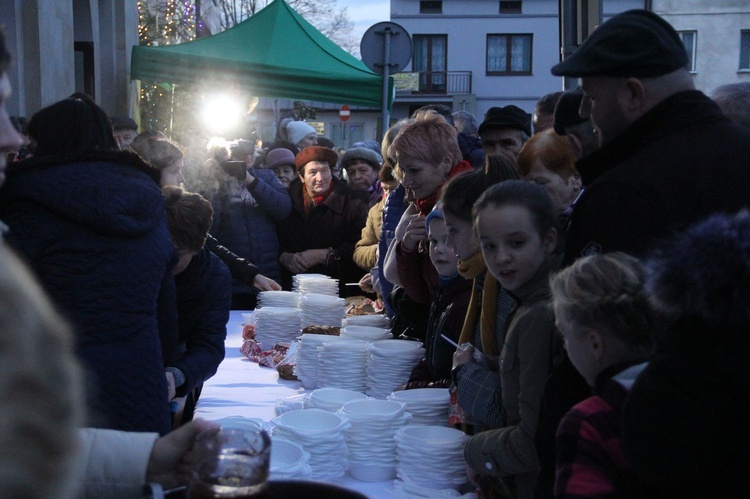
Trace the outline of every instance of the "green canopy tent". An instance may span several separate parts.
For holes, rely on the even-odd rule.
[[[153,80],[174,83],[192,83],[210,77],[215,83],[224,80],[237,83],[256,96],[350,104],[378,108],[382,106],[383,77],[371,71],[360,61],[331,41],[292,9],[284,0],[277,0],[246,20],[223,32],[198,40],[175,45],[152,47],[134,46],[132,53],[131,78]],[[390,78],[388,108],[392,105],[393,82]]]

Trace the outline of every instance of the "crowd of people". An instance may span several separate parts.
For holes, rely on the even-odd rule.
[[[110,117],[89,97],[79,93],[34,113],[22,137],[3,109],[11,91],[5,71],[11,60],[0,34],[0,258],[2,398],[0,497],[136,497],[149,480],[168,487],[186,483],[194,435],[217,427],[192,417],[202,386],[223,361],[228,311],[255,309],[258,292],[291,288],[295,274],[320,273],[339,280],[339,296],[367,293],[391,320],[394,337],[423,341],[427,353],[402,389],[448,388],[451,394],[450,423],[470,435],[464,451],[468,479],[487,497],[527,498],[648,497],[750,497],[749,367],[750,282],[750,84],[726,84],[709,97],[694,86],[684,45],[672,26],[648,10],[632,10],[613,17],[595,30],[576,52],[550,69],[554,75],[579,78],[579,89],[542,96],[531,115],[514,105],[489,108],[481,123],[471,113],[433,104],[392,125],[381,142],[360,142],[339,154],[303,120],[282,120],[276,141],[260,152],[250,140],[212,141],[198,165],[189,165],[182,148],[159,131],[141,131],[131,118]]]

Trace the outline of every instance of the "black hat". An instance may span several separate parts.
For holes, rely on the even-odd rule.
[[[481,137],[482,130],[491,127],[501,127],[518,129],[524,131],[527,135],[531,135],[530,122],[530,115],[515,105],[509,105],[504,107],[491,107],[487,112],[484,120],[479,127],[478,132]]]
[[[135,121],[128,117],[110,116],[110,120],[112,124],[112,128],[115,130],[122,129],[129,129],[137,131],[138,127]]]
[[[552,67],[551,71],[553,75],[575,77],[603,76],[620,77],[654,77],[664,75],[687,65],[688,59],[684,44],[672,26],[659,16],[649,11],[637,9],[627,11],[613,17],[599,26],[570,57]]]
[[[559,135],[566,135],[565,128],[587,121],[587,119],[580,116],[579,109],[583,98],[583,94],[578,88],[577,90],[565,92],[560,98],[556,104],[554,112],[554,131]]]

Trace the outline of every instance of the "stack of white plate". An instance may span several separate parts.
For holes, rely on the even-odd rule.
[[[301,446],[310,456],[308,463],[312,471],[312,478],[319,479],[334,478],[343,476],[348,468],[347,451],[344,433],[350,425],[345,417],[318,409],[290,411],[274,418],[271,422],[275,425],[272,431],[273,437],[289,440]]]
[[[312,334],[302,334],[297,349],[295,361],[294,373],[306,389],[313,389],[318,388],[319,363],[318,354],[318,349],[322,346],[324,342],[330,343],[342,341],[349,341],[339,336],[335,336]]]
[[[354,339],[349,339],[344,341],[324,343],[318,350],[319,362],[317,386],[340,388],[360,392],[365,392],[367,388],[366,379],[366,366],[368,351],[368,342]]]
[[[338,280],[322,274],[298,274],[293,277],[293,283],[292,290],[304,294],[312,293],[329,295],[334,296],[338,296]]]
[[[258,294],[258,308],[267,307],[286,307],[297,308],[300,296],[300,294],[296,292],[286,291],[263,291]]]
[[[422,388],[418,389],[404,390],[394,392],[388,396],[388,400],[391,400],[404,403],[408,412],[413,416],[409,425],[442,426],[448,426],[448,422],[450,399],[449,389],[445,388]]]
[[[255,318],[255,339],[260,343],[263,350],[270,350],[277,342],[292,342],[300,335],[302,328],[302,320],[303,312],[300,308],[280,307],[273,307],[265,306],[256,310],[254,314]]]
[[[442,426],[417,426],[409,425],[401,428],[395,432],[396,447],[398,459],[397,472],[399,479],[406,483],[436,490],[435,497],[439,495],[438,491],[442,489],[456,489],[467,482],[466,465],[463,452],[468,436],[459,430]]]
[[[349,451],[349,473],[357,480],[372,482],[391,480],[396,477],[396,442],[393,435],[410,419],[409,413],[404,410],[404,404],[392,401],[368,399],[350,401],[343,406],[339,413],[348,419],[351,426],[345,432],[347,447]]]
[[[343,325],[346,326],[364,326],[384,328],[390,328],[390,321],[384,314],[372,314],[366,315],[350,316],[345,319]]]
[[[423,358],[425,351],[420,342],[406,340],[386,339],[370,343],[366,369],[367,377],[367,395],[376,398],[385,398],[399,386],[407,382],[414,367]]]
[[[363,340],[371,342],[392,338],[392,336],[389,329],[367,326],[347,325],[340,330],[340,335],[347,338]]]
[[[309,479],[312,475],[312,470],[309,464],[310,457],[310,453],[306,451],[298,444],[288,440],[280,438],[273,438],[271,446],[270,467],[270,479],[274,480],[303,479]]]
[[[300,307],[303,311],[303,327],[312,325],[323,326],[331,326],[340,327],[345,316],[345,300],[334,296],[320,294],[310,293],[303,295],[300,299]]]
[[[336,412],[340,409],[348,402],[354,400],[367,399],[367,396],[363,393],[355,391],[331,387],[327,387],[314,390],[308,395],[304,403],[304,408],[316,408],[332,412]]]

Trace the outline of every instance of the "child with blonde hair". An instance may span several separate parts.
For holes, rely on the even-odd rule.
[[[630,388],[654,350],[653,332],[654,317],[644,289],[646,274],[640,260],[620,252],[582,258],[552,277],[551,284],[556,323],[563,337],[570,360],[593,389],[593,395],[573,407],[560,422],[557,434],[557,461],[554,494],[556,498],[601,497],[643,497],[644,487],[635,475],[621,448],[622,409]]]

